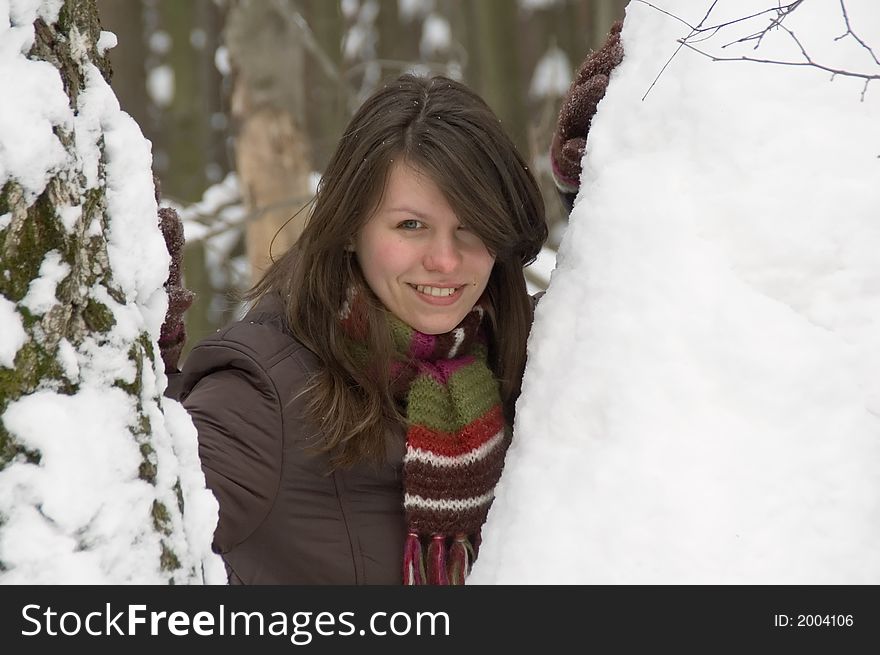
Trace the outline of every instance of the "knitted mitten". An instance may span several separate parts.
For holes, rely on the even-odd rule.
[[[599,50],[589,54],[580,67],[562,103],[550,151],[553,175],[558,188],[564,194],[576,194],[579,188],[581,171],[581,160],[585,151],[588,132],[599,101],[604,97],[611,71],[622,61],[624,53],[620,38],[622,22],[617,20],[613,25],[605,42]]]
[[[166,373],[175,372],[186,338],[186,333],[183,315],[192,304],[194,297],[194,293],[182,285],[182,259],[185,240],[182,223],[176,211],[170,208],[161,208],[158,212],[159,222],[168,252],[171,257],[169,275],[164,285],[168,295],[168,307],[163,325],[160,331],[159,346]],[[157,200],[159,194],[157,182]]]

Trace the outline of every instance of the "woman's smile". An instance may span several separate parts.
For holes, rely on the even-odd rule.
[[[409,285],[414,288],[421,300],[433,305],[444,306],[450,305],[458,301],[462,295],[461,291],[465,285],[447,287],[420,285]]]

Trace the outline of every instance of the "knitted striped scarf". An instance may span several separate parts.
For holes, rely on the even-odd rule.
[[[403,582],[408,585],[431,584],[463,584],[476,555],[482,526],[486,519],[502,469],[510,432],[505,426],[498,383],[488,365],[485,332],[481,328],[484,311],[479,302],[452,331],[443,334],[429,335],[416,331],[389,313],[388,320],[395,346],[403,357],[390,365],[394,393],[404,409],[407,422],[406,449],[403,468],[404,506],[408,532],[403,555]],[[348,302],[343,314],[343,324],[352,319]]]

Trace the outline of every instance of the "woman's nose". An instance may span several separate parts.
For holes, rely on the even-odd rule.
[[[426,270],[442,273],[451,273],[459,266],[462,260],[461,253],[455,241],[454,237],[438,236],[429,243],[424,256],[424,265]]]

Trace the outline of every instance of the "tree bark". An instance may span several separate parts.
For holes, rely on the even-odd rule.
[[[213,527],[185,531],[185,507],[192,498],[205,507],[208,491],[191,486],[193,476],[200,476],[192,433],[185,438],[167,422],[161,393],[164,383],[156,347],[164,293],[160,283],[169,263],[158,226],[149,165],[149,147],[130,118],[111,105],[110,64],[97,45],[101,30],[94,0],[66,0],[56,15],[45,2],[30,23],[18,24],[0,7],[0,23],[19,33],[33,29],[33,44],[26,58],[7,48],[7,55],[18,71],[43,71],[52,99],[68,98],[55,104],[54,115],[22,115],[34,130],[49,116],[62,165],[46,171],[48,181],[41,187],[29,175],[40,162],[23,166],[0,161],[0,269],[0,303],[8,314],[3,330],[21,331],[21,342],[0,366],[0,579],[16,583],[40,582],[142,583],[203,581],[203,560]],[[155,256],[154,284],[128,277],[131,269],[119,240],[119,222],[142,239],[143,254]],[[70,455],[90,450],[89,440],[123,455],[111,462],[102,450],[86,463]],[[148,202],[140,207],[123,207],[107,192],[112,174],[116,193]],[[92,412],[120,415],[116,425],[101,425]],[[93,480],[120,480],[117,488],[92,488]],[[44,536],[38,550],[29,547],[35,531]],[[77,499],[75,517],[63,512]],[[56,68],[57,78],[46,72],[45,62]],[[145,163],[139,171],[129,166],[132,160]],[[53,283],[54,294],[36,292]],[[66,410],[69,421],[51,417]],[[141,261],[134,268],[149,272],[149,266]],[[124,151],[134,146],[136,159]],[[111,360],[119,366],[102,369]],[[183,464],[181,447],[190,463]],[[5,101],[16,102],[14,92]]]

